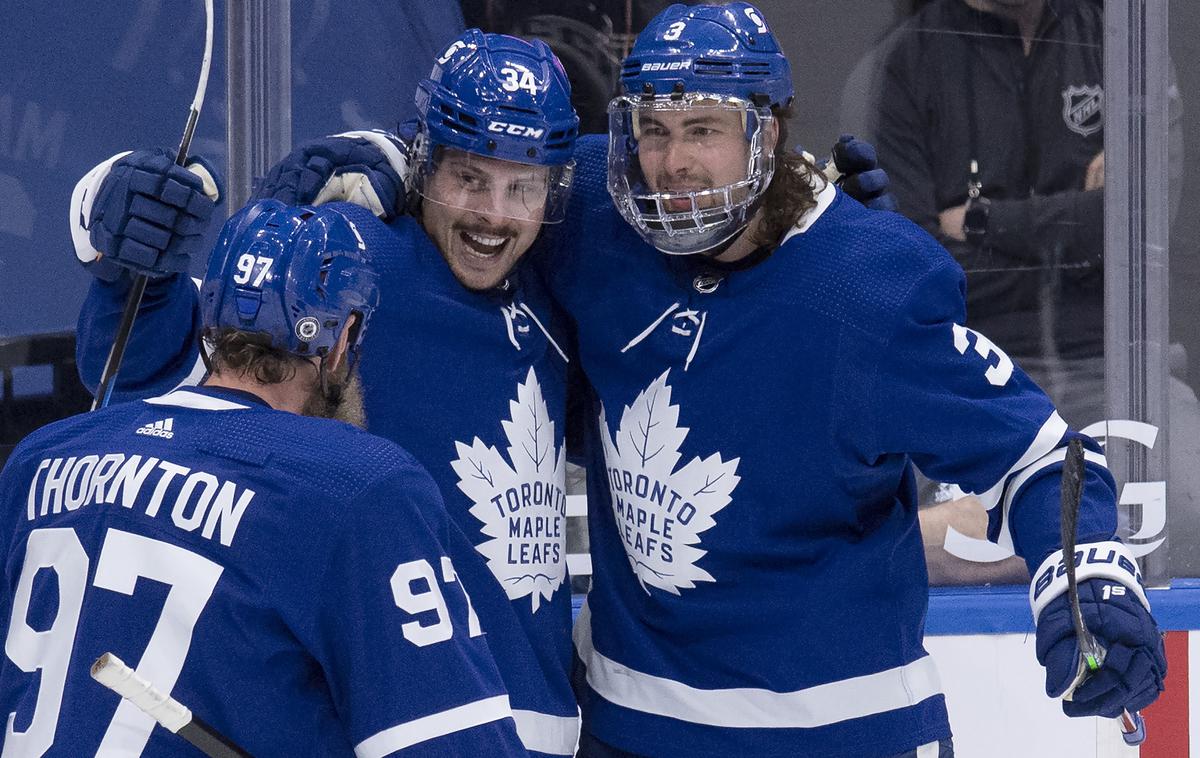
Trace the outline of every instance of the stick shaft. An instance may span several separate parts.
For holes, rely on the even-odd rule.
[[[127,298],[120,324],[105,364],[92,407],[93,411],[108,406],[111,397],[137,313],[141,303],[148,280],[145,274],[139,274],[134,277],[133,286]],[[206,30],[204,51],[197,86],[177,153],[176,165],[184,166],[205,96],[211,64],[214,22],[213,0],[205,0]]]
[[[95,394],[91,411],[107,407],[114,389],[118,371],[121,365],[136,315],[141,303],[148,280],[146,276],[142,274],[135,276],[132,287],[127,298],[115,338],[104,367],[99,385]]]
[[[1064,566],[1068,585],[1067,589],[1073,623],[1079,648],[1080,659],[1076,679],[1068,689],[1066,697],[1070,698],[1076,688],[1103,665],[1106,651],[1087,628],[1083,620],[1075,569],[1075,550],[1078,515],[1082,499],[1085,456],[1081,440],[1074,438],[1069,441],[1062,473],[1061,508],[1060,519]],[[1120,717],[1123,740],[1131,746],[1143,743],[1146,734],[1144,721],[1139,712],[1125,709]]]

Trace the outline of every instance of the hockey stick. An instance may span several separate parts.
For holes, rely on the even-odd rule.
[[[138,274],[134,279],[113,344],[105,364],[91,410],[107,407],[109,403],[132,329],[148,280],[146,274]],[[213,0],[205,0],[206,26],[205,48],[198,82],[176,158],[177,166],[184,166],[206,92],[212,54],[214,19]]]
[[[1069,441],[1062,471],[1061,500],[1061,535],[1069,601],[1074,629],[1079,650],[1079,661],[1076,675],[1064,697],[1070,699],[1075,689],[1102,667],[1107,651],[1087,628],[1083,619],[1076,580],[1075,551],[1077,524],[1083,489],[1084,469],[1084,452],[1081,440],[1074,438]],[[1120,717],[1123,738],[1127,745],[1139,745],[1144,741],[1146,734],[1144,720],[1139,712],[1125,709]]]
[[[169,731],[181,737],[212,758],[251,758],[249,754],[209,725],[194,715],[188,708],[169,696],[159,691],[109,651],[101,656],[91,667],[92,678],[131,702]]]

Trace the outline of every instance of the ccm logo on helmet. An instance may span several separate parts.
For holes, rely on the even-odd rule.
[[[642,65],[641,71],[674,71],[689,68],[691,64],[691,60],[684,61],[662,62],[656,62],[646,63]]]
[[[490,132],[507,134],[512,136],[525,137],[536,139],[541,138],[545,130],[541,128],[534,128],[516,124],[512,124],[504,122],[493,121],[487,126]]]

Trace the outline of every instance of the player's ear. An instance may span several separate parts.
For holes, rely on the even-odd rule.
[[[340,369],[346,358],[348,351],[348,347],[351,335],[357,331],[358,321],[360,317],[358,313],[352,313],[348,318],[346,326],[342,331],[337,342],[334,346],[329,355],[327,367],[330,371],[335,371]]]

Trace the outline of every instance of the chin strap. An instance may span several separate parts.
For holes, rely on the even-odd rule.
[[[327,369],[328,354],[322,357],[319,366],[319,371],[320,387],[322,396],[329,405],[335,408],[340,405],[343,399],[345,384],[344,382],[332,383],[329,380],[329,373]],[[350,362],[351,358],[347,355],[347,375],[349,375]]]
[[[695,253],[706,258],[714,259],[723,254],[746,233],[750,225],[749,223],[728,239],[711,248]]]
[[[200,359],[205,368],[206,376],[213,373],[212,363],[207,350],[203,330],[197,332],[197,337]]]

